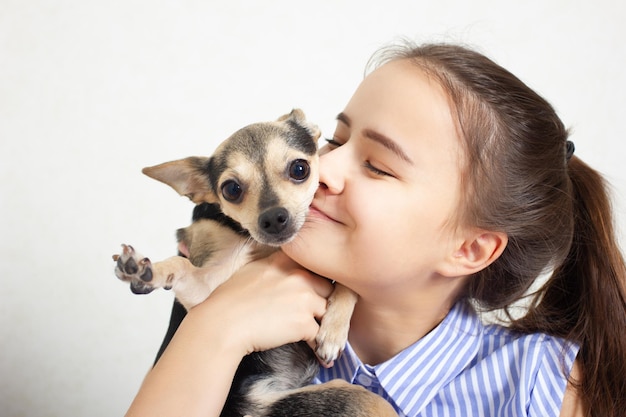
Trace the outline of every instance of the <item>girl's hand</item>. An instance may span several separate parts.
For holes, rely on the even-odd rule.
[[[326,311],[327,299],[333,289],[332,283],[302,268],[283,253],[279,251],[269,257],[250,263],[235,273],[230,279],[215,290],[207,300],[191,310],[188,314],[199,315],[209,314],[210,320],[215,320],[214,314],[218,314],[223,326],[222,337],[230,338],[233,348],[241,350],[244,355],[252,352],[270,349],[284,344],[303,340],[313,344],[319,328],[318,322]]]

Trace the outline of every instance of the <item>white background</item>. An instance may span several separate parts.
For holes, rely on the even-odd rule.
[[[421,41],[455,41],[474,45],[519,76],[552,102],[568,126],[573,128],[576,154],[606,174],[613,186],[622,242],[626,226],[625,120],[626,116],[626,11],[619,0],[510,2],[481,0],[463,1],[253,1],[43,0],[0,0],[0,353],[0,416],[122,416],[152,361],[166,328],[173,294],[162,291],[139,298],[114,277],[111,256],[123,241],[131,243],[155,260],[175,253],[174,229],[187,225],[193,205],[170,189],[140,174],[142,167],[189,155],[210,154],[216,144],[247,123],[273,119],[298,106],[328,134],[332,134],[334,116],[341,110],[362,77],[367,59],[377,48],[401,36]]]

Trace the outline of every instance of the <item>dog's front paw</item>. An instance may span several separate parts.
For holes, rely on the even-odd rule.
[[[337,359],[339,358],[343,351],[348,337],[349,325],[343,326],[336,326],[332,329],[331,326],[324,326],[322,325],[316,337],[316,348],[315,352],[319,359],[325,364],[329,366]]]
[[[342,285],[336,284],[335,289],[328,300],[328,304],[326,313],[322,319],[318,333],[316,337],[316,356],[329,367],[341,354],[347,341],[350,325],[350,319],[358,297],[353,291]]]
[[[137,254],[132,246],[123,244],[122,247],[122,253],[113,255],[113,260],[116,261],[115,274],[119,279],[126,282],[130,282],[131,291],[136,294],[148,294],[156,288],[150,283],[153,277],[152,266],[150,260]]]

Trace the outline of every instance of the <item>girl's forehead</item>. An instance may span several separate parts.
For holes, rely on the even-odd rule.
[[[401,139],[405,137],[410,138],[413,134],[427,137],[435,140],[443,135],[457,138],[456,124],[449,95],[437,80],[409,60],[399,60],[386,63],[368,75],[359,86],[346,108],[346,114],[364,127],[384,130],[384,134]]]
[[[451,102],[450,97],[437,78],[428,73],[418,65],[406,59],[400,59],[383,64],[365,77],[355,92],[351,101],[366,101],[376,110],[395,107],[395,111],[404,109],[406,113],[422,112],[430,107],[438,107],[450,113]]]

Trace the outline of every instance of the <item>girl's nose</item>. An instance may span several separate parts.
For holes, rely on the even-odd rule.
[[[319,177],[320,189],[331,194],[340,194],[343,190],[345,183],[344,179],[346,174],[345,170],[347,166],[345,159],[346,150],[341,147],[321,154],[319,164]]]

